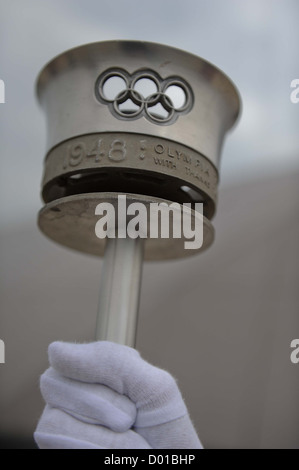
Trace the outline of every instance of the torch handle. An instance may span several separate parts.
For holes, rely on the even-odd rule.
[[[103,263],[100,289],[96,333],[96,340],[106,340],[133,347],[135,347],[141,281],[144,246],[144,240],[140,238],[133,239],[128,237],[126,238],[108,238],[107,241]]]

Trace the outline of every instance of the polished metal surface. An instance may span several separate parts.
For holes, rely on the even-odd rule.
[[[107,340],[133,347],[135,347],[138,312],[142,269],[144,240],[140,238],[135,239],[127,238],[124,239],[116,238],[114,239],[107,239],[103,264],[103,270],[104,274],[101,278],[98,312],[96,331],[96,340]]]
[[[62,142],[81,135],[106,132],[127,132],[165,138],[183,144],[209,159],[217,169],[224,135],[233,125],[239,113],[240,103],[238,92],[230,80],[218,69],[206,61],[192,54],[165,45],[136,41],[108,41],[85,45],[68,51],[53,59],[41,72],[37,84],[37,92],[39,100],[47,115],[48,140],[47,152]],[[134,76],[142,70],[142,75],[152,74],[159,79],[161,87],[168,81],[176,83],[182,81],[191,90],[193,106],[187,114],[180,115],[176,121],[163,123],[152,122],[140,115],[134,120],[130,110],[119,120],[107,104],[98,100],[98,81],[104,73],[113,72],[116,68],[124,74]],[[125,91],[133,92],[128,82]],[[168,104],[172,98],[167,98]]]
[[[162,198],[180,203],[189,202],[203,202],[205,216],[211,219],[216,210],[219,159],[225,134],[234,124],[239,113],[240,103],[238,93],[231,81],[218,69],[201,58],[174,48],[158,44],[133,41],[109,41],[90,44],[67,51],[54,59],[41,71],[37,84],[38,98],[47,118],[48,140],[42,194],[46,203],[69,195],[94,192],[127,192]]]
[[[219,160],[225,135],[234,124],[239,114],[240,104],[238,92],[230,80],[218,69],[199,57],[168,46],[138,41],[108,41],[78,47],[62,54],[51,61],[40,73],[37,83],[37,96],[46,116],[48,138],[42,188],[42,195],[45,205],[39,214],[39,227],[46,236],[67,247],[94,255],[105,256],[96,339],[106,339],[134,346],[142,260],[165,260],[185,257],[204,251],[213,243],[214,231],[210,222],[216,210]],[[120,216],[117,207],[119,195],[127,196],[126,204],[141,202],[146,209],[144,232],[138,240],[120,237],[119,225],[121,216],[127,225],[131,221],[126,210]],[[97,238],[96,227],[98,219],[96,208],[100,202],[108,203],[117,211],[118,217],[116,221],[119,239]],[[174,202],[177,208],[170,214],[169,223],[173,228],[168,237],[153,237],[151,230],[155,224],[148,208],[161,201],[166,206]],[[184,217],[175,217],[187,213],[191,214],[192,225],[202,242],[194,249],[186,249],[186,242],[190,240],[183,229]],[[196,223],[200,219],[200,228]]]

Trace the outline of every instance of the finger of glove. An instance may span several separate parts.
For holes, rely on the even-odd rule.
[[[41,376],[40,385],[42,395],[46,403],[53,407],[61,409],[75,417],[87,423],[104,425],[114,431],[119,432],[124,432],[131,428],[136,419],[136,408],[133,402],[127,397],[118,393],[104,385],[98,384],[92,384],[80,382],[64,377],[52,368],[50,368]]]
[[[132,430],[121,433],[115,432],[103,426],[86,423],[75,418],[61,410],[51,407],[47,405],[41,417],[34,435],[35,440],[40,449],[46,449],[106,449],[150,449],[150,446],[142,436]]]
[[[139,428],[135,427],[134,430],[140,434],[149,444],[154,449],[202,449],[203,447],[200,441],[192,423],[188,415],[185,416],[173,421],[156,426],[143,428]]]
[[[133,348],[106,341],[84,344],[76,344],[60,342],[54,342],[49,347],[49,360],[52,367],[61,374],[72,379],[89,383],[100,383],[129,398],[135,404],[137,409],[136,426],[141,427],[158,425],[184,416],[187,412],[183,399],[174,379],[169,373],[150,364],[141,358],[139,353]]]

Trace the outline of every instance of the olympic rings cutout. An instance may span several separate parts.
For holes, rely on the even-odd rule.
[[[194,100],[192,89],[186,81],[179,77],[169,77],[163,80],[154,70],[140,70],[130,74],[123,69],[117,68],[113,68],[105,71],[97,78],[95,86],[95,95],[98,101],[107,105],[114,116],[120,119],[132,120],[145,116],[151,123],[168,125],[174,123],[181,114],[187,114],[192,108]]]

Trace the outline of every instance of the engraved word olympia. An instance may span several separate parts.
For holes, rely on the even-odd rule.
[[[5,102],[5,86],[4,81],[0,79],[0,104],[4,104]]]
[[[212,191],[216,191],[217,175],[213,173],[213,169],[196,155],[192,155],[178,148],[172,144],[166,144],[156,139],[137,139],[128,141],[121,135],[116,138],[107,138],[102,135],[100,138],[90,139],[87,141],[81,140],[77,140],[71,143],[64,143],[63,158],[59,159],[62,163],[62,170],[65,171],[88,167],[96,167],[104,162],[119,163],[123,162],[130,155],[135,155],[138,160],[142,161],[146,160],[149,166],[153,164],[155,166],[166,168],[172,173],[179,171],[183,171],[186,176],[199,182]]]
[[[126,159],[127,151],[127,144],[126,140],[121,138],[108,142],[101,138],[95,140],[89,149],[85,142],[83,141],[72,143],[67,146],[63,162],[63,169],[70,167],[75,167],[81,164],[85,159],[93,157],[95,162],[96,163],[100,163],[104,157],[113,162],[120,162]],[[137,154],[140,160],[144,160],[148,156],[147,153],[153,153],[159,156],[170,158],[185,163],[192,164],[192,157],[189,155],[168,145],[164,145],[161,143],[155,143],[149,146],[147,140],[143,139],[138,141],[139,146]],[[198,159],[194,162],[196,167],[201,166],[201,170],[209,176],[209,170],[203,167],[203,163]]]
[[[108,105],[112,114],[119,119],[134,120],[143,116],[152,123],[163,125],[169,125],[174,123],[180,115],[189,113],[192,108],[194,100],[192,90],[189,84],[183,78],[174,76],[163,79],[154,70],[140,70],[130,74],[125,70],[117,68],[113,68],[105,71],[97,78],[95,86],[95,94],[98,101]]]

